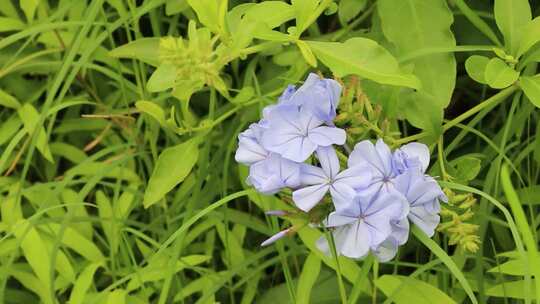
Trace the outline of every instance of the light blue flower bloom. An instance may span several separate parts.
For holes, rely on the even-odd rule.
[[[323,223],[324,227],[334,228],[333,235],[337,252],[342,255],[352,258],[363,258],[371,251],[377,250],[382,243],[389,237],[392,232],[391,221],[403,219],[407,213],[408,205],[403,196],[392,193],[381,193],[378,195],[366,196],[358,195],[356,203],[351,205],[347,210],[340,212],[336,211],[331,213]],[[317,245],[321,251],[329,253],[329,245],[324,237],[318,240]]]
[[[261,146],[261,139],[264,128],[259,124],[253,123],[255,124],[251,124],[249,128],[243,132],[239,134],[238,139],[239,143],[235,155],[235,160],[240,163],[247,165],[251,165],[257,162],[264,160],[268,157],[269,152]]]
[[[396,189],[405,196],[410,206],[410,211],[408,215],[408,219],[426,233],[430,237],[434,235],[435,229],[440,222],[440,218],[439,214],[440,210],[440,200],[447,202],[447,198],[437,182],[431,177],[414,170],[410,170],[395,178],[395,183]]]
[[[270,155],[264,160],[255,163],[250,166],[249,176],[246,181],[248,184],[253,186],[259,192],[265,194],[272,194],[276,193],[285,187],[296,188],[300,185],[300,165],[302,164],[284,158],[279,155],[271,152]]]
[[[383,262],[392,259],[396,254],[399,246],[405,244],[408,239],[409,233],[409,221],[417,226],[431,238],[434,234],[436,228],[440,222],[440,218],[439,214],[440,210],[440,200],[447,202],[447,198],[436,181],[431,177],[425,175],[419,170],[408,170],[404,173],[397,176],[394,180],[395,189],[406,198],[409,205],[409,211],[405,219],[392,222],[392,233],[385,242],[384,241],[374,253]]]
[[[316,74],[310,73],[302,86],[290,97],[289,102],[308,110],[319,119],[331,125],[336,115],[336,110],[338,106],[342,89],[340,84],[336,81],[331,79],[321,78]]]
[[[320,202],[326,193],[330,192],[335,208],[339,211],[347,209],[353,202],[356,195],[356,190],[366,187],[369,183],[371,179],[371,175],[366,165],[362,164],[354,166],[340,172],[340,164],[336,153],[333,147],[318,147],[316,154],[321,167],[304,164],[301,168],[300,179],[301,185],[308,186],[294,191],[292,195],[294,203],[302,210],[307,212]]]
[[[423,173],[425,173],[429,164],[430,160],[430,156],[428,147],[424,144],[413,142],[401,147],[394,152],[393,157],[393,163],[395,171],[400,174],[404,172],[408,169],[412,169],[414,168],[418,169]]]
[[[343,145],[346,139],[346,134],[344,130],[334,127],[322,126],[323,122],[312,115],[312,113],[304,109],[299,110],[289,107],[280,107],[273,111],[268,120],[268,129],[262,134],[262,144],[265,149],[279,154],[285,158],[298,162],[303,162],[320,146],[324,147],[334,144]]]
[[[394,168],[394,161],[392,153],[389,147],[384,143],[382,139],[378,139],[375,145],[368,140],[362,141],[356,144],[348,159],[348,165],[352,166],[360,164],[367,164],[373,176],[370,184],[364,195],[374,195],[382,190],[386,192],[390,192],[394,189],[393,180],[397,175],[398,173]]]

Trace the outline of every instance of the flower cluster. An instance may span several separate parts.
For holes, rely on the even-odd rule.
[[[327,197],[331,198],[334,210],[319,224],[332,230],[337,252],[350,258],[362,258],[371,252],[383,262],[394,258],[398,247],[407,241],[409,232],[409,222],[414,223],[428,235],[432,236],[439,222],[439,200],[447,201],[436,180],[425,174],[430,159],[428,147],[419,143],[410,143],[393,151],[380,139],[374,144],[367,140],[357,143],[347,159],[347,168],[342,170],[336,148],[346,143],[346,132],[333,124],[341,93],[341,85],[333,80],[320,78],[315,74],[310,74],[302,86],[297,89],[290,85],[283,93],[276,105],[270,105],[263,110],[263,118],[239,135],[239,145],[235,157],[236,161],[249,166],[248,184],[265,194],[274,194],[285,188],[292,189],[292,200],[297,208],[304,212],[309,212]],[[288,228],[275,235],[262,244],[267,245],[291,232]],[[329,252],[329,246],[325,238],[321,238],[317,244],[322,251]]]

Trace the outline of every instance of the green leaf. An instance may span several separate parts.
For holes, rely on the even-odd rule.
[[[244,18],[253,22],[254,21],[260,22],[265,24],[268,28],[272,29],[294,18],[294,10],[292,6],[284,2],[280,1],[265,1],[251,6],[246,10],[244,14]]]
[[[185,179],[197,161],[198,157],[198,139],[191,139],[191,140],[175,146],[166,149],[160,154],[144,195],[144,207],[147,208],[163,198],[165,194]]]
[[[531,185],[533,186],[517,189],[516,190],[516,191],[521,202],[525,205],[539,205],[540,203],[540,185]],[[539,137],[537,137],[538,141],[540,141]],[[539,134],[538,131],[537,134]]]
[[[317,65],[317,61],[311,49],[308,44],[304,41],[300,40],[297,40],[296,43],[302,55],[308,64],[312,66],[312,67],[316,67]]]
[[[486,67],[489,61],[488,57],[477,55],[473,55],[468,58],[465,62],[465,67],[468,74],[472,79],[479,83],[486,84],[485,73]]]
[[[479,173],[481,169],[481,160],[471,155],[465,155],[451,161],[450,163],[452,170],[448,173],[452,176],[458,180],[466,182],[473,180]]]
[[[316,11],[319,5],[320,0],[292,0],[291,2],[295,13],[296,23],[296,30],[298,36],[310,25],[313,19],[313,15]]]
[[[117,289],[115,290],[110,292],[107,298],[107,304],[125,304],[126,302],[127,291],[121,289]]]
[[[536,75],[534,76],[524,76],[520,77],[520,81],[519,82],[520,86],[523,90],[528,99],[537,107],[540,107],[540,75]]]
[[[189,8],[189,6],[186,0],[167,0],[165,9],[166,15],[170,16],[173,15],[178,14]]]
[[[70,294],[69,304],[73,304],[84,303],[84,300],[89,289],[93,284],[93,279],[94,275],[97,270],[101,265],[101,263],[92,263],[85,267],[78,277],[74,284],[73,288]]]
[[[150,262],[147,266],[141,269],[138,269],[138,276],[134,276],[127,285],[127,290],[130,291],[137,289],[142,286],[146,282],[153,282],[157,281],[162,280],[166,277],[168,271],[169,271],[168,267],[170,266],[168,260],[164,259],[159,259]],[[181,257],[176,263],[173,270],[175,274],[176,273],[186,268],[190,268],[197,265],[204,263],[212,257],[205,255],[188,255],[190,256]]]
[[[138,110],[149,115],[158,121],[160,125],[165,126],[166,124],[166,119],[164,110],[158,105],[150,101],[146,101],[142,100],[144,101],[137,101],[135,105]]]
[[[540,41],[540,17],[537,17],[530,21],[529,21],[522,33],[523,36],[520,42],[519,50],[516,57],[519,57],[529,50],[533,46]]]
[[[461,285],[463,289],[468,296],[472,303],[477,304],[478,302],[474,294],[470,285],[462,271],[458,267],[456,264],[440,246],[436,242],[431,239],[420,229],[415,225],[411,226],[411,231],[416,238],[421,242],[436,256],[442,261]]]
[[[176,79],[177,74],[177,70],[175,65],[171,63],[162,63],[154,72],[151,76],[147,83],[147,90],[150,92],[158,92],[166,90],[174,87]]]
[[[345,25],[356,16],[363,10],[364,10],[368,2],[367,0],[340,0],[338,8],[338,14],[340,22]]]
[[[124,58],[137,59],[149,64],[153,66],[159,66],[159,54],[160,38],[155,37],[153,38],[142,38],[121,46],[109,51],[108,55],[115,58]]]
[[[417,304],[450,303],[457,303],[443,292],[431,284],[421,281],[411,277],[396,275],[383,275],[375,281],[375,285],[382,290],[385,295],[397,304],[404,304],[413,303]]]
[[[28,21],[28,22],[32,22],[34,18],[35,12],[40,2],[40,0],[20,0],[20,6],[24,13]]]
[[[405,0],[401,1],[387,0],[382,0],[376,3],[381,22],[382,29],[385,37],[396,46],[398,55],[405,57],[410,53],[416,52],[420,49],[441,48],[454,48],[456,44],[451,28],[453,21],[453,15],[445,0],[433,0],[429,1],[417,0]],[[456,63],[453,53],[439,53],[418,57],[407,62],[413,66],[412,73],[419,78],[422,84],[421,90],[433,98],[431,106],[441,111],[449,104],[455,86],[456,72]]]
[[[502,60],[498,58],[492,58],[488,63],[485,70],[484,77],[488,85],[493,88],[500,89],[505,88],[513,84],[519,77],[519,73],[514,70],[510,67]]]
[[[16,109],[18,109],[22,106],[21,105],[16,98],[11,95],[0,89],[0,105],[4,106],[5,107]]]
[[[87,259],[88,261],[93,262],[100,262],[106,260],[102,253],[96,245],[90,240],[85,237],[78,231],[70,227],[65,227],[63,233],[61,242],[68,247]],[[57,235],[59,234],[61,229],[60,225],[56,224],[49,224],[48,227]]]
[[[7,17],[0,17],[0,32],[4,32],[23,30],[26,26],[23,22],[18,19]]]
[[[23,219],[18,221],[14,228],[14,233],[16,237],[20,242],[22,251],[28,263],[40,281],[45,286],[45,290],[49,290],[52,283],[50,279],[51,266],[49,254],[49,251],[44,241],[38,232],[29,221]]]
[[[421,85],[418,79],[413,75],[402,72],[395,58],[385,49],[376,42],[366,38],[352,38],[343,43],[335,42],[327,42],[309,41],[308,44],[311,48],[319,60],[329,67],[336,76],[343,77],[347,75],[354,74],[384,84],[403,86],[418,89]]]
[[[24,129],[29,136],[32,136],[36,128],[40,118],[40,115],[34,107],[30,104],[27,103],[18,109],[18,114],[20,118],[24,125]],[[38,131],[36,145],[36,147],[38,150],[44,157],[46,159],[52,163],[54,163],[54,161],[48,145],[48,140],[47,135],[44,128],[42,126]]]
[[[253,87],[249,86],[244,86],[238,93],[235,97],[230,100],[234,104],[240,105],[245,103],[251,100],[255,95],[255,91]]]
[[[314,285],[318,278],[321,267],[321,260],[312,251],[308,256],[303,266],[302,271],[299,278],[297,288],[297,293],[296,303],[311,303],[310,301],[311,291]]]
[[[517,281],[508,281],[501,284],[496,285],[486,290],[486,295],[494,297],[524,299],[536,293],[535,286],[531,284],[528,291],[527,286],[525,280],[519,280]]]
[[[224,30],[225,16],[222,12],[227,9],[226,6],[228,1],[224,0],[187,0],[188,3],[196,13],[198,18],[201,23],[207,27],[212,31],[216,33],[220,33]]]
[[[520,46],[520,42],[524,33],[525,28],[532,18],[530,6],[528,0],[495,0],[494,11],[496,23],[504,37],[506,49],[513,55],[516,55]]]

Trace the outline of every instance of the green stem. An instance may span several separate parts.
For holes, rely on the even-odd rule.
[[[347,297],[342,277],[341,272],[339,261],[337,253],[333,236],[333,234],[327,231],[326,232],[326,237],[329,244],[332,255],[335,260],[336,264],[336,269],[338,284],[340,295],[341,300],[342,304],[347,304]]]
[[[513,93],[518,89],[518,86],[514,85],[501,91],[482,102],[443,125],[443,133],[467,119],[487,107],[493,106],[503,101],[507,97]],[[396,140],[396,144],[402,144],[427,137],[429,133],[425,131],[406,137]]]

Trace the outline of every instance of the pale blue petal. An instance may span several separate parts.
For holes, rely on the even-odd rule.
[[[351,205],[358,204],[355,200],[356,194],[355,190],[349,186],[343,183],[333,183],[330,188],[331,197],[336,211],[341,212],[350,212],[351,208]]]
[[[398,242],[390,236],[389,238],[388,238],[380,244],[377,248],[373,250],[373,253],[377,258],[380,262],[387,262],[391,260],[396,256],[398,248]]]
[[[351,224],[337,228],[334,234],[334,239],[336,244],[336,248],[338,252],[347,257],[355,259],[359,259],[365,257],[369,253],[372,242],[370,228],[367,224],[361,221],[356,221]]]
[[[321,185],[314,185],[299,189],[293,192],[292,196],[295,204],[298,208],[306,212],[312,209],[316,204],[320,202],[329,189],[329,184],[323,184]]]
[[[408,158],[416,158],[420,162],[421,166],[421,171],[424,172],[426,171],[429,165],[430,159],[430,154],[429,149],[426,145],[421,143],[414,142],[405,145],[400,148],[401,151],[405,152]]]
[[[324,227],[334,227],[346,225],[351,223],[358,220],[356,219],[358,218],[345,215],[343,215],[339,213],[334,211],[327,216],[323,222]]]
[[[430,237],[434,235],[436,227],[437,227],[440,221],[440,216],[435,213],[428,212],[424,206],[418,206],[416,207],[412,207],[409,213],[408,218],[425,233]]]
[[[321,126],[316,128],[309,130],[308,136],[312,142],[320,146],[329,146],[333,144],[342,145],[346,142],[346,132],[342,129],[334,127]]]
[[[339,172],[340,168],[339,160],[337,156],[336,152],[332,146],[326,147],[320,147],[316,150],[316,154],[320,164],[326,176],[330,179],[334,179]]]
[[[354,189],[358,189],[365,188],[369,186],[372,178],[372,172],[366,164],[360,164],[349,168],[339,173],[334,179],[334,183],[343,183],[349,186]]]
[[[385,171],[385,165],[381,159],[374,145],[368,140],[364,140],[356,144],[352,152],[349,157],[348,162],[348,167],[352,167],[364,163],[368,165],[372,171],[373,179],[380,180],[384,178],[390,174]]]
[[[314,166],[306,164],[302,164],[300,171],[300,181],[302,185],[309,185],[322,184],[326,182],[327,182],[328,178],[325,173],[321,168]]]

